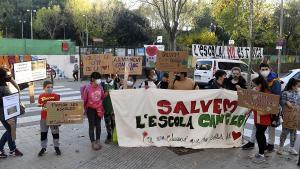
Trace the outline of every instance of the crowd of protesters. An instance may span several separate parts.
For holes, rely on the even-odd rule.
[[[136,76],[130,76],[126,79],[122,79],[116,75],[102,75],[97,72],[93,72],[90,77],[90,83],[81,87],[81,94],[85,110],[85,114],[88,119],[89,129],[89,134],[92,150],[100,150],[102,146],[100,142],[101,130],[101,119],[104,118],[107,133],[106,144],[111,144],[115,130],[114,112],[110,96],[110,91],[115,90],[131,89],[142,88],[147,89],[152,88],[178,90],[206,90],[200,89],[196,82],[188,77],[187,72],[178,72],[172,73],[161,72],[163,76],[158,76],[154,69],[147,69],[145,72],[147,78],[138,85]],[[255,110],[250,111],[254,119],[254,123],[251,137],[248,143],[242,146],[243,150],[253,149],[256,141],[258,145],[258,152],[254,157],[254,162],[259,163],[266,161],[265,152],[270,152],[274,151],[275,133],[275,128],[280,126],[280,116],[284,115],[284,111],[280,111],[284,107],[291,109],[296,106],[300,106],[300,79],[291,79],[282,93],[280,81],[277,74],[273,72],[268,64],[262,63],[260,66],[259,76],[252,80],[251,86],[248,86],[246,81],[241,74],[241,69],[237,67],[233,67],[229,76],[224,70],[217,70],[214,75],[216,77],[209,82],[208,89],[224,89],[236,91],[243,89],[250,88],[257,91],[281,96],[280,107],[276,116],[264,111],[263,115]],[[15,141],[12,139],[11,130],[9,123],[16,123],[16,118],[14,120],[4,120],[3,111],[3,104],[1,98],[0,105],[1,112],[0,115],[1,122],[6,130],[0,141],[0,158],[8,157],[4,151],[4,144],[8,142],[10,153],[16,156],[21,156],[23,155],[16,147]],[[41,121],[41,150],[37,155],[42,156],[46,152],[47,142],[47,135],[49,127],[52,132],[54,143],[54,147],[57,155],[61,155],[58,142],[59,136],[59,126],[47,126],[45,122],[46,114],[46,109],[43,108]],[[287,151],[294,156],[299,154],[294,148],[297,130],[283,128],[280,138],[280,146],[277,152],[279,155],[284,153],[283,146],[288,134],[290,135],[290,147]],[[9,71],[0,67],[0,98],[12,94],[6,84],[13,80],[8,74]],[[50,98],[39,102],[40,106],[44,107],[47,101],[52,100],[59,100],[60,96],[54,93],[52,83],[47,81],[43,85],[45,92],[40,97]],[[79,79],[76,76],[77,67],[73,70],[77,81]],[[265,134],[268,129],[268,141]]]

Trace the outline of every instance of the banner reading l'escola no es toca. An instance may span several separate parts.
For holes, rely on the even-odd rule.
[[[181,147],[198,149],[201,148],[228,148],[241,146],[242,142],[243,129],[248,115],[249,110],[238,106],[237,97],[237,93],[233,91],[219,89],[213,90],[187,91],[182,91],[150,89],[140,89],[138,90],[123,90],[111,92],[111,97],[116,118],[116,123],[118,138],[118,142],[120,146],[129,147],[162,146]]]

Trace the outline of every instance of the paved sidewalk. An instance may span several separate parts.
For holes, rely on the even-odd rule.
[[[49,142],[48,153],[42,157],[37,157],[40,147],[39,125],[17,128],[17,145],[24,154],[22,158],[14,157],[10,157],[0,160],[0,169],[88,169],[173,169],[194,169],[198,168],[213,169],[237,169],[260,168],[269,169],[273,168],[280,169],[293,169],[300,168],[296,165],[297,161],[297,157],[291,156],[279,156],[275,153],[269,154],[267,163],[260,165],[253,164],[248,156],[256,151],[244,151],[238,148],[234,149],[209,149],[186,155],[177,155],[169,149],[164,147],[136,148],[122,148],[115,145],[103,145],[102,150],[98,151],[91,150],[90,143],[88,136],[87,120],[84,124],[74,125],[65,125],[61,126],[60,131],[62,156],[58,157],[55,155],[52,145],[52,135],[48,134]],[[106,136],[106,131],[102,120],[102,134],[101,139],[103,143]],[[1,135],[4,130],[0,130]]]

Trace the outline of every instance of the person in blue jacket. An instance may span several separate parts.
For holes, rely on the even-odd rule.
[[[277,95],[281,96],[281,85],[279,77],[278,79],[278,74],[277,74],[271,70],[270,65],[266,63],[261,63],[259,67],[260,67],[260,71],[259,73],[264,77],[267,82],[271,93]],[[268,132],[269,136],[268,139],[268,143],[266,146],[266,150],[268,150],[270,152],[274,151],[275,135],[275,128],[278,127],[279,119],[279,115],[273,115],[272,118],[272,123],[270,127],[268,127]],[[252,134],[249,142],[243,146],[241,147],[245,150],[249,149],[253,149],[255,144],[256,139],[255,141],[256,129],[254,125],[253,127]]]

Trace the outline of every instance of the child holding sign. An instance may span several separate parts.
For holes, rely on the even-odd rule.
[[[52,125],[50,126],[46,124],[47,115],[47,111],[45,106],[48,101],[60,101],[60,95],[53,93],[53,85],[51,81],[45,81],[43,84],[44,93],[40,94],[39,98],[38,99],[38,105],[42,107],[41,116],[40,126],[41,134],[41,146],[42,148],[38,154],[39,157],[44,155],[46,151],[48,139],[47,138],[49,128],[50,128],[52,133],[54,146],[55,150],[57,155],[61,155],[61,152],[59,148],[59,126],[57,125]]]
[[[300,106],[300,93],[299,95],[300,89],[300,80],[292,78],[293,79],[290,79],[286,87],[284,92],[282,93],[281,100],[281,106],[289,109],[293,109],[294,106]],[[283,127],[282,132],[280,138],[280,146],[277,152],[277,153],[281,155],[284,153],[283,149],[284,143],[288,134],[290,134],[290,144],[289,153],[293,155],[298,155],[298,153],[294,148],[295,142],[296,140],[297,130]],[[283,114],[284,116],[284,111]]]

